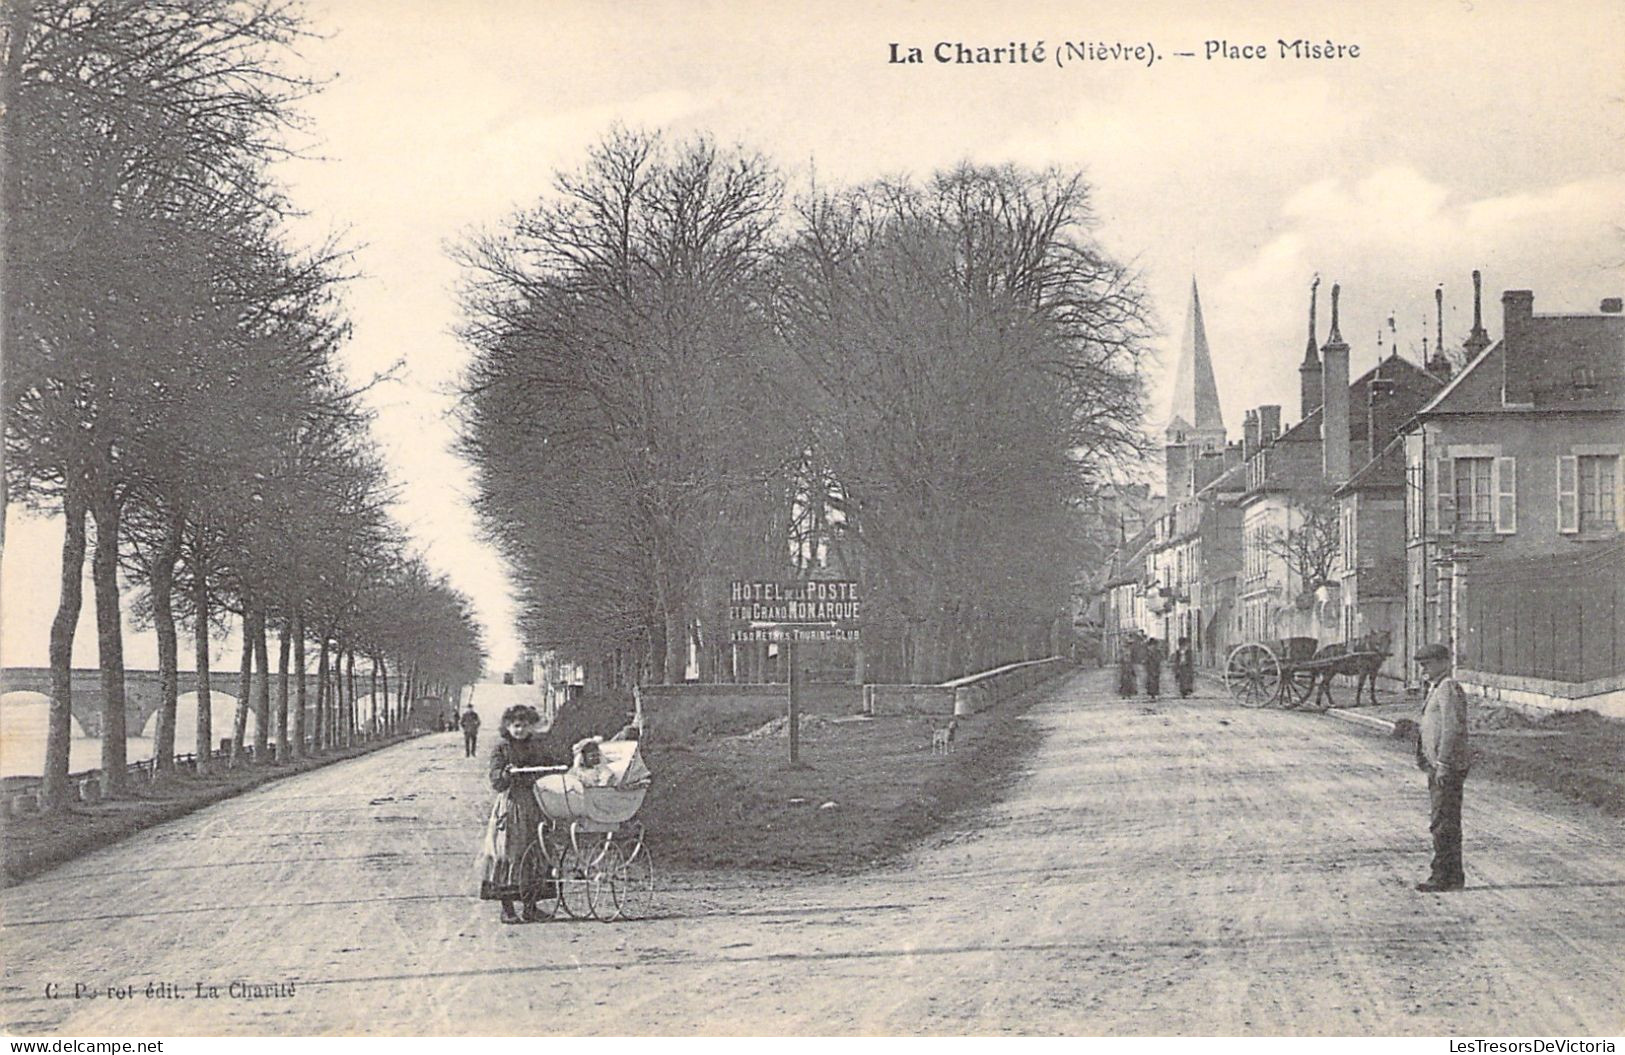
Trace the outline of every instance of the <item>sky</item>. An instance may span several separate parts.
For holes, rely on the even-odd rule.
[[[1358,375],[1394,347],[1415,358],[1433,329],[1434,288],[1444,286],[1446,345],[1458,346],[1471,325],[1471,270],[1484,272],[1486,328],[1499,337],[1501,290],[1534,289],[1537,312],[1595,312],[1602,297],[1625,294],[1625,75],[1615,42],[1625,37],[1625,6],[1609,0],[1533,4],[1475,0],[1338,3],[922,3],[598,2],[499,0],[311,0],[307,11],[321,38],[305,42],[300,61],[328,86],[305,104],[305,158],[279,167],[312,241],[336,231],[359,248],[346,303],[355,328],[345,365],[357,381],[401,362],[398,378],[372,393],[376,432],[403,492],[398,516],[432,564],[475,601],[496,671],[518,654],[506,571],[470,512],[471,470],[453,455],[455,383],[470,354],[456,337],[458,268],[447,248],[548,195],[555,172],[574,169],[613,124],[711,136],[771,157],[794,190],[905,174],[920,177],[963,160],[1083,170],[1094,187],[1095,238],[1139,273],[1161,326],[1149,380],[1152,426],[1163,423],[1192,277],[1198,281],[1226,427],[1236,439],[1245,409],[1274,402],[1295,422],[1310,280],[1322,276],[1319,340],[1324,341],[1330,283],[1341,283],[1342,327]],[[0,582],[0,663],[43,666],[56,592],[61,523],[11,510]],[[934,62],[936,44],[996,47],[1043,41],[1044,63],[983,65]],[[1149,45],[1156,61],[1055,61],[1065,43]],[[1356,59],[1282,59],[1279,42],[1299,39],[1358,46]],[[128,633],[129,666],[155,666],[151,633]],[[89,589],[74,662],[95,665]],[[1207,57],[1209,42],[1262,47],[1264,59]],[[921,48],[923,64],[890,63],[891,45]],[[225,641],[216,661],[235,663],[236,641]]]

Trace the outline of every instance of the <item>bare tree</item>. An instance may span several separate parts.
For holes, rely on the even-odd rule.
[[[786,250],[776,318],[801,368],[798,387],[820,395],[802,399],[807,435],[839,483],[841,511],[867,586],[866,633],[883,637],[911,679],[927,680],[1048,645],[1049,631],[1068,604],[1077,555],[1069,503],[1113,460],[1138,450],[1140,340],[1144,333],[1142,298],[1132,278],[1088,242],[1087,188],[1077,176],[965,168],[941,174],[923,186],[887,183],[803,202],[798,233]]]
[[[1295,494],[1288,500],[1288,527],[1275,526],[1262,534],[1259,544],[1264,551],[1279,558],[1297,579],[1305,593],[1311,593],[1324,586],[1331,585],[1341,548],[1340,536],[1339,503],[1330,493],[1317,492],[1309,495]]]
[[[676,681],[684,677],[705,541],[738,494],[779,464],[760,381],[768,332],[759,305],[780,189],[763,160],[698,140],[672,147],[656,136],[617,130],[596,147],[583,171],[558,176],[554,195],[502,233],[478,239],[459,254],[469,274],[464,335],[478,355],[466,379],[462,449],[478,470],[479,510],[518,574],[530,643],[596,655],[641,643],[654,676]]]

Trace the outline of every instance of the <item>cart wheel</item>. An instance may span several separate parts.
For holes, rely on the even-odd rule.
[[[602,844],[583,837],[578,837],[578,845],[566,844],[560,857],[559,870],[560,904],[569,918],[586,919],[592,915],[592,887],[601,881],[598,870]]]
[[[552,866],[543,845],[539,842],[527,849],[521,858],[516,876],[522,899],[527,903],[533,902],[541,913],[550,919],[556,915],[559,903],[558,885],[552,874]]]
[[[1281,686],[1282,674],[1279,662],[1272,651],[1264,644],[1253,642],[1237,646],[1228,657],[1224,676],[1226,685],[1234,699],[1244,706],[1255,708],[1260,707],[1274,700]]]
[[[652,915],[655,890],[655,872],[649,847],[640,834],[634,843],[621,847],[615,891],[621,918],[631,920],[647,919]]]
[[[592,878],[587,885],[587,895],[591,916],[603,922],[612,922],[620,916],[618,896],[625,861],[625,857],[619,844],[611,839],[602,843]]]

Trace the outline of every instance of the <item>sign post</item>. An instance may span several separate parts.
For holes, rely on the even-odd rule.
[[[799,727],[803,688],[797,644],[807,642],[836,641],[858,642],[861,604],[856,581],[756,581],[736,580],[731,584],[729,618],[733,644],[776,643],[782,646],[788,667],[787,718],[789,725],[789,759],[792,765],[799,764]]]
[[[789,726],[789,738],[788,743],[789,761],[792,766],[799,765],[799,729],[801,705],[801,677],[797,660],[797,647],[792,639],[784,645],[788,667],[788,687],[787,718]]]

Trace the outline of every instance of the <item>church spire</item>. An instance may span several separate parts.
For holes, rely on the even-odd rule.
[[[1177,370],[1169,421],[1170,433],[1181,427],[1189,434],[1186,441],[1209,441],[1213,445],[1222,447],[1225,433],[1196,280],[1193,275],[1190,301]]]

